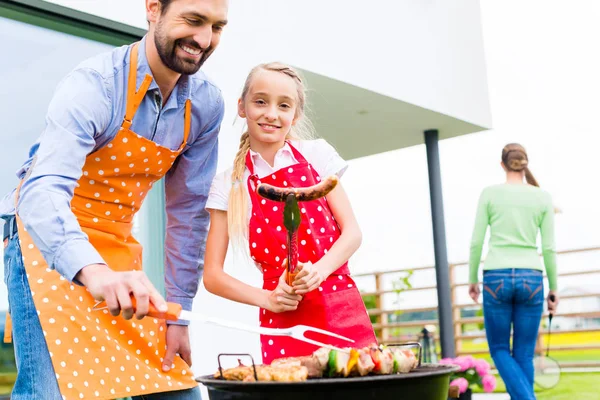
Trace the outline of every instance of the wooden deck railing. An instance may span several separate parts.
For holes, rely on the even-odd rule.
[[[437,316],[437,306],[416,308],[404,307],[384,308],[384,296],[398,292],[396,290],[387,288],[390,279],[395,275],[412,271],[434,271],[434,266],[423,266],[415,268],[386,271],[352,275],[356,278],[359,287],[365,287],[364,280],[371,278],[371,287],[375,287],[375,291],[362,291],[364,299],[370,296],[375,299],[374,306],[368,310],[370,316],[375,317],[374,327],[380,343],[391,343],[416,339],[421,328],[427,325],[439,327]],[[566,351],[598,351],[595,356],[590,357],[591,361],[581,361],[581,357],[575,357],[573,362],[568,362],[569,366],[590,366],[600,367],[600,296],[600,285],[597,285],[593,293],[568,294],[560,296],[561,304],[556,318],[582,318],[596,323],[593,328],[571,329],[556,330],[553,322],[552,335],[552,343],[562,342],[553,338],[567,334],[597,334],[591,343],[550,344],[551,353]],[[457,355],[470,354],[476,355],[489,353],[487,347],[476,349],[464,344],[485,338],[485,330],[477,331],[467,335],[465,328],[474,324],[483,324],[483,316],[463,317],[463,310],[468,309],[473,313],[481,309],[481,304],[469,303],[458,303],[459,291],[467,291],[468,283],[457,281],[457,268],[468,266],[466,262],[451,264],[449,273],[452,303],[452,316],[455,345]],[[559,286],[561,278],[572,277],[580,277],[584,279],[591,279],[596,275],[595,282],[600,282],[600,247],[591,247],[557,252],[559,265],[568,265],[567,255],[580,254],[598,254],[591,268],[578,271],[567,270],[558,274]],[[580,299],[593,298],[599,299],[594,310],[576,312],[569,309],[566,300]],[[390,316],[401,313],[408,314],[416,312],[434,312],[435,318],[424,320],[411,319],[407,321],[392,322]],[[424,285],[401,290],[404,293],[437,289],[436,285]],[[545,330],[539,330],[538,350],[543,344]],[[439,335],[434,335],[435,340],[439,343]]]

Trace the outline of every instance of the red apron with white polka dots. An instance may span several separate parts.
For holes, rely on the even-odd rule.
[[[162,358],[166,349],[166,327],[164,321],[151,318],[125,320],[121,316],[113,317],[107,310],[92,311],[95,301],[85,287],[72,284],[48,266],[41,253],[17,216],[22,252],[31,292],[44,334],[63,399],[110,399],[190,388],[197,385],[187,364],[178,356],[174,361],[173,368],[167,373],[162,371]],[[147,76],[136,92],[137,43],[132,49],[127,98],[127,110],[121,129],[110,143],[87,157],[71,203],[71,208],[83,231],[111,269],[119,271],[142,270],[142,248],[132,235],[133,218],[153,184],[166,174],[184,148],[189,134],[191,121],[191,102],[187,100],[185,110],[185,129],[183,143],[174,151],[156,144],[130,130],[133,117],[152,80],[152,76]]]
[[[300,324],[307,325],[331,331],[356,340],[353,344],[317,334],[311,338],[340,347],[362,347],[377,342],[363,301],[345,263],[325,280],[318,289],[305,294],[296,311],[277,313],[273,313],[265,309],[260,309],[260,326],[272,328],[285,328]],[[248,189],[252,204],[252,213],[249,226],[249,241],[251,257],[263,270],[263,289],[274,290],[283,271],[282,264],[287,255],[286,245],[287,235],[283,222],[283,203],[265,199],[256,194],[256,187],[261,181],[279,187],[306,187],[314,185],[320,181],[320,177],[299,151],[288,143],[298,163],[281,169],[270,175],[260,178],[255,174],[250,152],[246,155],[246,165],[249,170]],[[312,201],[299,203],[302,219],[298,231],[298,261],[315,263],[323,257],[338,239],[341,233],[325,198]],[[276,358],[307,355],[317,350],[317,346],[290,338],[261,335],[263,363],[269,363]]]

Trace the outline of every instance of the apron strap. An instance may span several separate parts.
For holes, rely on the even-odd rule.
[[[293,154],[295,158],[298,163],[303,163],[307,162],[303,155],[292,145],[290,140],[286,140],[286,142],[292,151]]]
[[[246,162],[246,166],[249,170],[250,174],[250,176],[254,175],[254,166],[251,155],[250,150],[247,151],[245,161]]]
[[[292,151],[293,154],[295,159],[296,159],[297,163],[303,163],[307,162],[303,155],[293,146],[289,140],[286,140],[286,142]],[[249,170],[251,176],[254,175],[254,165],[251,156],[250,151],[248,151],[246,155],[246,166]]]
[[[147,91],[153,79],[151,75],[146,74],[140,88],[136,92],[137,76],[137,72],[138,52],[139,42],[132,45],[130,56],[130,60],[126,106],[126,113],[122,125],[122,129],[130,129],[133,118]]]
[[[184,136],[182,144],[181,143],[181,148],[183,148],[187,143],[189,136],[189,135],[191,128],[191,100],[187,99],[185,104],[184,125]]]

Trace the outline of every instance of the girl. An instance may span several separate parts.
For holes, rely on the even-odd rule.
[[[547,300],[548,308],[551,313],[555,312],[558,301],[556,278],[556,261],[554,243],[554,209],[550,195],[540,189],[528,166],[528,157],[524,148],[517,144],[509,144],[503,148],[501,165],[506,173],[506,183],[486,188],[481,194],[471,246],[469,294],[476,303],[480,294],[478,282],[478,274],[483,242],[488,224],[491,228],[488,254],[485,262],[483,279],[484,295],[483,301],[484,321],[490,353],[512,399],[535,400],[533,388],[534,374],[533,360],[535,345],[543,309],[543,274],[537,251],[536,239],[539,230],[541,234],[544,263],[548,278],[550,291]],[[513,331],[513,346],[511,354],[510,346],[511,324]]]
[[[286,232],[283,222],[283,204],[261,198],[255,191],[260,181],[277,186],[305,187],[317,184],[321,178],[333,174],[342,175],[348,165],[325,140],[303,140],[310,136],[309,124],[305,116],[305,88],[297,72],[290,67],[279,63],[270,63],[256,66],[247,77],[238,106],[238,115],[246,120],[248,129],[241,137],[240,146],[232,168],[215,177],[206,206],[211,215],[205,260],[204,283],[208,291],[231,300],[260,307],[260,326],[282,328],[303,324],[328,330],[356,340],[353,344],[328,337],[314,337],[340,347],[362,347],[377,342],[361,296],[349,274],[347,261],[360,245],[361,233],[346,194],[340,184],[323,199],[298,203],[303,217],[298,232],[299,272],[291,286],[286,285]],[[229,240],[234,247],[249,246],[251,257],[263,275],[263,288],[259,289],[248,285],[224,273],[223,268]],[[262,336],[261,340],[263,363],[269,363],[278,357],[307,355],[316,350],[316,346],[289,338]]]

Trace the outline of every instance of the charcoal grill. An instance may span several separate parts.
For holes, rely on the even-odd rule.
[[[359,377],[333,378],[311,378],[302,382],[276,382],[254,381],[250,382],[230,381],[220,378],[216,378],[212,375],[201,376],[195,379],[207,387],[210,400],[323,400],[346,399],[401,400],[405,399],[416,400],[447,400],[448,396],[450,376],[460,368],[455,365],[427,364],[421,364],[421,355],[419,350],[419,366],[409,373],[385,375],[371,375]],[[225,356],[241,356],[252,357],[246,354],[221,354],[219,358],[219,368],[221,368],[220,357]]]

